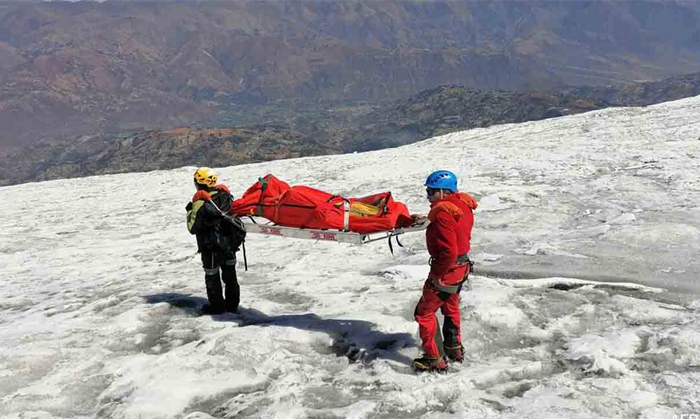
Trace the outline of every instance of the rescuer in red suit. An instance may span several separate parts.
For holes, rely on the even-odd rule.
[[[413,360],[413,367],[419,371],[440,371],[448,369],[448,363],[441,355],[435,339],[438,326],[436,311],[440,308],[445,318],[442,331],[444,339],[444,353],[451,361],[462,362],[464,358],[464,349],[462,345],[460,323],[459,294],[470,273],[472,264],[468,256],[470,249],[471,232],[474,220],[473,212],[477,207],[477,203],[473,197],[457,190],[457,177],[451,171],[441,170],[433,173],[428,177],[425,184],[428,199],[432,205],[428,217],[430,223],[426,231],[426,241],[430,259],[430,273],[424,285],[422,295],[415,309],[415,318],[419,325],[419,334],[421,338],[424,356]]]

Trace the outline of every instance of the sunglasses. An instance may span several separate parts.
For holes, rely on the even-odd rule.
[[[427,195],[430,196],[431,196],[440,191],[440,189],[432,188],[427,188],[426,191]]]

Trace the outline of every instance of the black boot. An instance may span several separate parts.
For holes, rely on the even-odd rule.
[[[447,371],[449,366],[443,357],[431,358],[424,355],[424,356],[413,360],[412,366],[415,371],[419,372],[432,371],[443,372]]]
[[[205,277],[206,290],[209,303],[204,305],[201,311],[205,314],[220,314],[224,312],[224,300],[222,292],[222,287],[219,272],[215,274],[207,274]]]
[[[240,302],[240,290],[235,269],[235,260],[233,260],[233,265],[223,265],[222,268],[223,281],[225,285],[225,311],[227,312],[236,313]]]
[[[202,306],[201,310],[202,314],[207,315],[219,315],[224,313],[224,310],[219,308],[215,308],[211,305],[208,303]]]
[[[453,346],[445,346],[444,350],[448,359],[455,362],[462,363],[464,360],[464,354],[465,348],[460,344]]]
[[[464,359],[464,349],[461,343],[457,338],[459,335],[459,329],[450,317],[445,316],[443,328],[444,342],[444,347],[445,353],[449,360],[461,363]]]

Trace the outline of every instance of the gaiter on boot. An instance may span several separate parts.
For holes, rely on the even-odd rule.
[[[208,273],[205,276],[205,280],[207,295],[209,303],[209,308],[204,308],[204,312],[208,312],[212,314],[219,314],[224,312],[224,301],[220,276],[217,268],[216,274]]]

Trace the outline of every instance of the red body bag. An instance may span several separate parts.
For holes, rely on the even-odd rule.
[[[279,225],[293,227],[316,229],[330,229],[345,230],[348,221],[347,230],[359,233],[368,233],[391,230],[397,227],[410,226],[412,222],[407,207],[402,203],[393,200],[390,191],[359,198],[348,199],[305,186],[290,186],[269,173],[248,189],[240,199],[233,201],[231,209],[233,214],[240,216],[247,215],[261,216]]]

